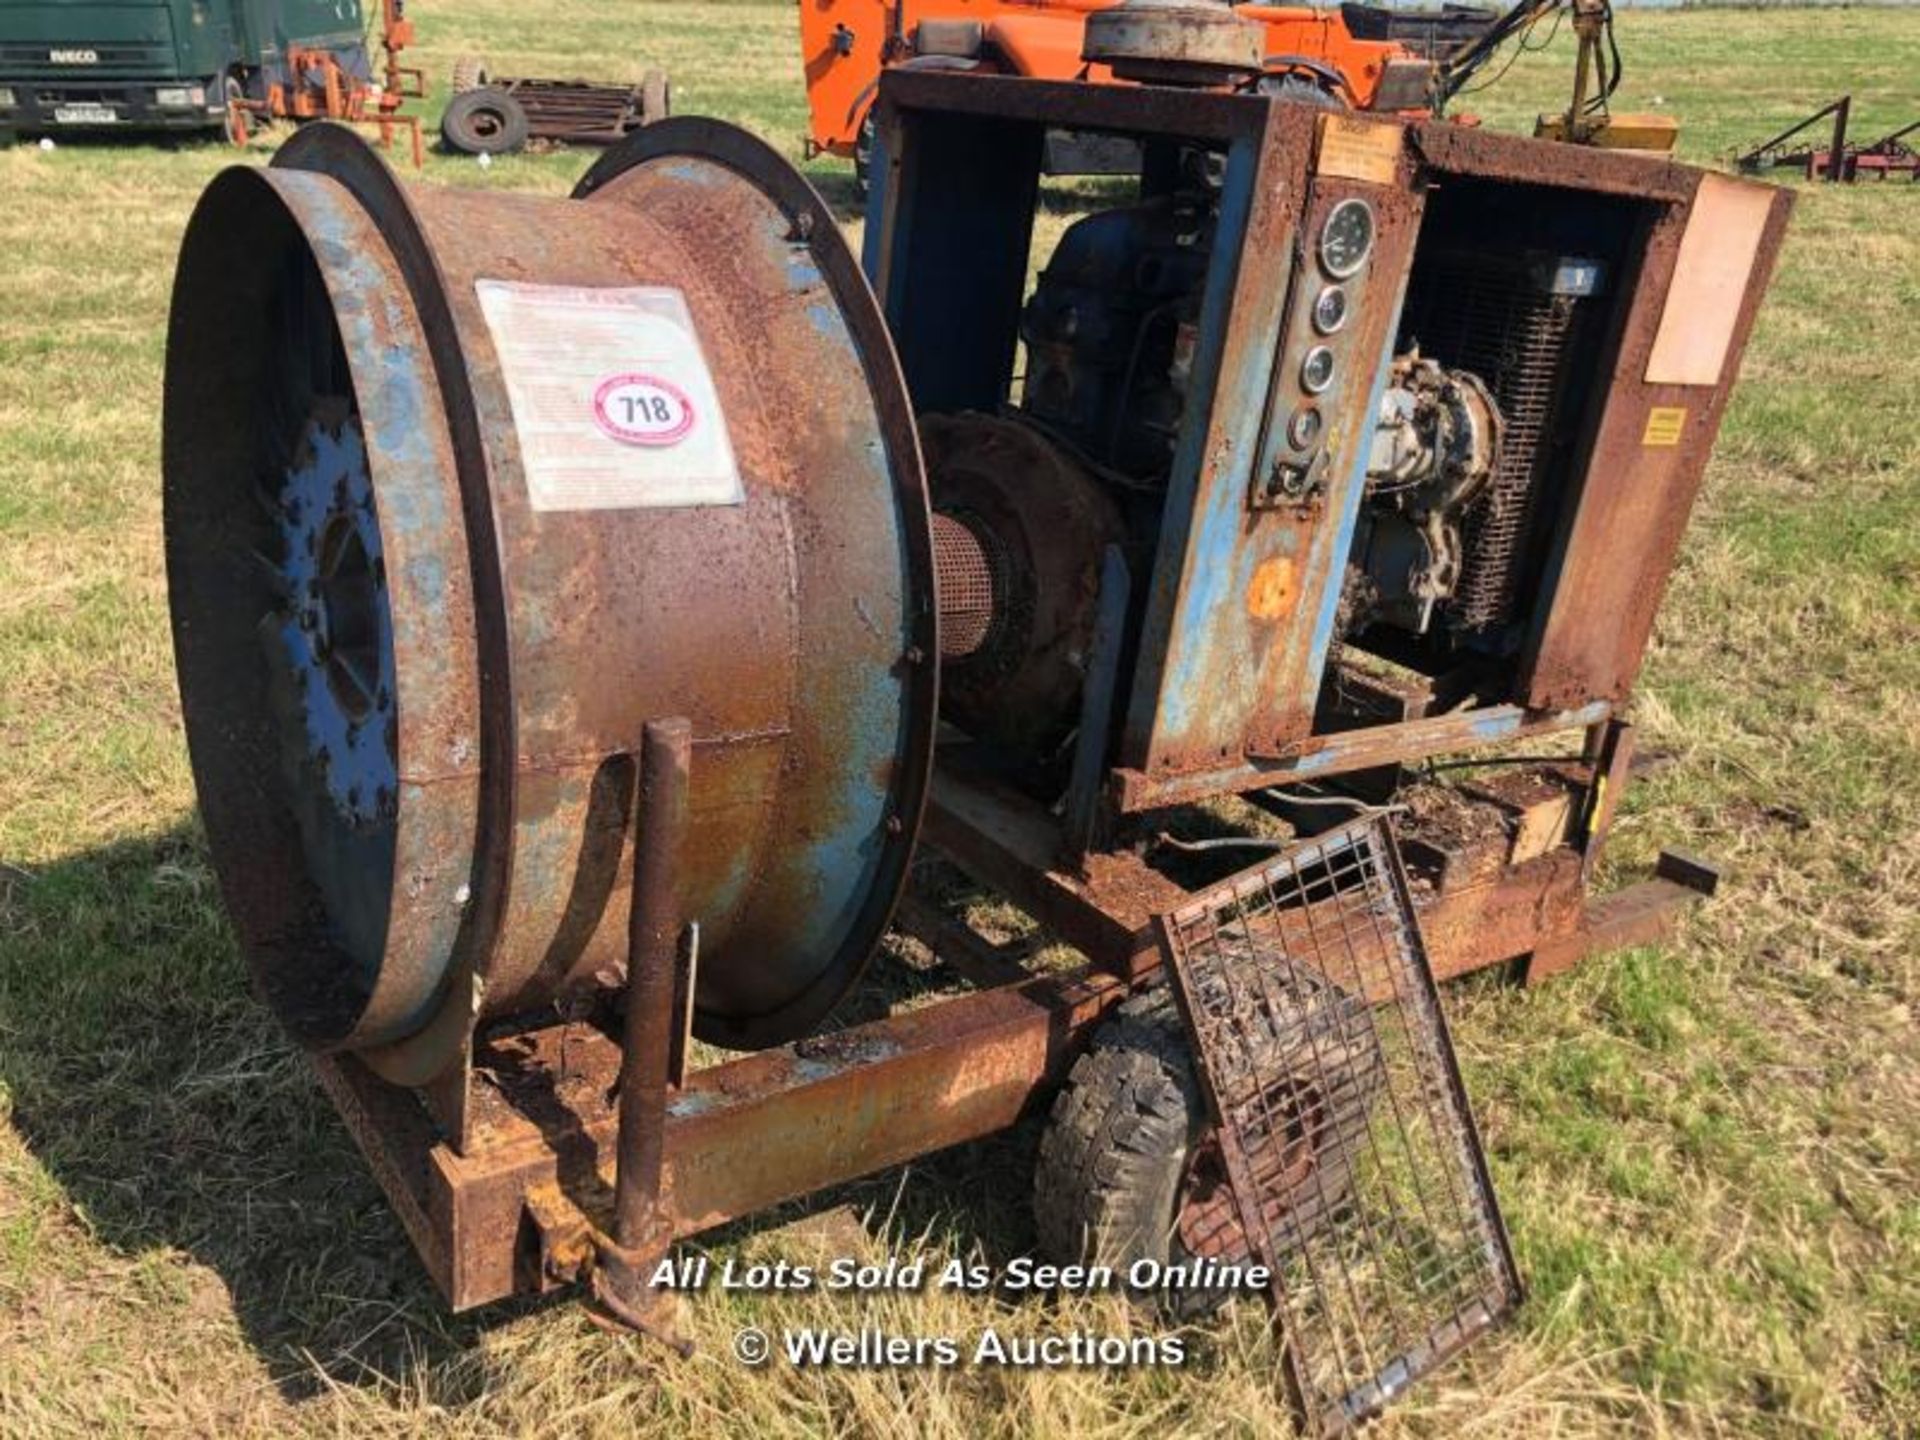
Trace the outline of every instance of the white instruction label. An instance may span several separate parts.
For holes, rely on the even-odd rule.
[[[500,360],[515,424],[532,508],[544,511],[739,504],[744,494],[719,400],[682,292],[666,287],[597,288],[542,285],[483,279],[475,287]]]

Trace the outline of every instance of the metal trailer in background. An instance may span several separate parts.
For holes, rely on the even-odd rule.
[[[1853,183],[1864,175],[1880,181],[1901,174],[1920,182],[1920,152],[1908,138],[1920,130],[1920,120],[1911,121],[1865,144],[1848,141],[1853,96],[1844,94],[1778,134],[1737,154],[1734,162],[1741,171],[1757,174],[1772,169],[1798,170],[1806,179]],[[1824,144],[1802,138],[1831,118],[1831,130]]]
[[[606,84],[577,79],[493,77],[482,58],[469,56],[456,61],[452,76],[453,97],[441,121],[442,138],[449,148],[468,154],[500,154],[519,150],[530,140],[601,146],[612,144],[639,127],[665,119],[671,112],[670,83],[664,70],[647,69],[638,85]]]
[[[713,120],[650,124],[604,155],[569,198],[403,186],[352,136],[321,126],[211,185],[186,235],[168,350],[165,529],[183,708],[212,856],[262,995],[303,1044],[447,1300],[457,1309],[590,1280],[610,1311],[657,1331],[667,1324],[641,1277],[671,1240],[1003,1128],[1054,1103],[1036,1204],[1054,1250],[1111,1242],[1070,1221],[1132,1203],[1062,1157],[1112,1134],[1104,1057],[1147,1027],[1209,1078],[1152,1159],[1168,1207],[1125,1244],[1293,1262],[1321,1226],[1366,1210],[1374,1144],[1407,1082],[1433,1122],[1420,1196],[1452,1207],[1479,1275],[1446,1312],[1423,1263],[1367,1313],[1391,1366],[1295,1365],[1303,1411],[1333,1429],[1371,1413],[1518,1297],[1431,981],[1496,966],[1536,983],[1594,949],[1651,940],[1714,876],[1683,856],[1602,897],[1590,885],[1634,765],[1629,696],[1787,219],[1785,192],[1655,159],[1164,82],[1122,87],[895,69],[882,79],[864,278],[821,199],[764,144]],[[1123,137],[1143,158],[1135,187],[1092,203],[1027,282],[1047,134],[1058,129]],[[980,934],[909,880],[914,857],[938,857],[1081,953],[1063,970]],[[832,1028],[889,924],[923,941],[959,993]],[[1296,1349],[1319,1323],[1289,1279],[1276,1296]],[[1279,1078],[1236,1109],[1235,1054]],[[695,1069],[688,1038],[755,1052]],[[1187,1030],[1155,980],[1171,961]],[[1241,872],[1279,842],[1307,848]]]

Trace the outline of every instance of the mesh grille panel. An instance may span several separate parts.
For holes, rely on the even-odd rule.
[[[941,655],[944,660],[974,655],[986,644],[994,628],[997,596],[1005,591],[1004,561],[997,546],[992,546],[977,530],[951,514],[934,512],[932,522]]]
[[[1372,1414],[1517,1304],[1520,1287],[1389,831],[1376,818],[1335,829],[1261,868],[1227,881],[1159,922],[1163,946],[1218,1128],[1218,1141],[1243,1228],[1257,1260],[1274,1267],[1273,1298],[1284,1329],[1289,1382],[1306,1424],[1332,1434]]]
[[[1576,299],[1540,292],[1523,265],[1512,258],[1448,253],[1423,264],[1408,300],[1406,328],[1427,355],[1480,376],[1492,389],[1506,423],[1494,481],[1466,515],[1463,569],[1452,610],[1455,624],[1468,629],[1488,628],[1513,620],[1530,548],[1527,543],[1538,514],[1547,458],[1542,443],[1556,407],[1568,339],[1578,312]]]

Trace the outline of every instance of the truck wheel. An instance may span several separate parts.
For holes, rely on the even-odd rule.
[[[641,84],[641,124],[646,125],[654,124],[669,117],[671,113],[671,95],[670,84],[666,71],[653,67],[644,72]]]
[[[480,56],[466,55],[456,59],[452,67],[450,79],[450,92],[457,95],[489,86],[491,82],[490,72],[486,63]]]
[[[529,132],[528,118],[522,106],[506,91],[491,86],[454,95],[443,115],[440,131],[444,142],[451,150],[472,155],[495,155],[517,151],[525,145]]]
[[[1104,1025],[1075,1065],[1049,1116],[1036,1167],[1034,1207],[1039,1249],[1058,1264],[1108,1264],[1123,1280],[1130,1265],[1142,1260],[1182,1266],[1202,1257],[1240,1265],[1252,1259],[1190,1058],[1186,1033],[1170,991],[1163,985],[1126,1001]],[[1353,1155],[1380,1079],[1377,1041],[1368,1027],[1350,1102],[1338,1107],[1333,1123],[1313,1127],[1313,1142],[1299,1145],[1280,1186],[1271,1194],[1269,1219],[1304,1240],[1339,1213],[1351,1193]],[[1199,1319],[1219,1309],[1233,1292],[1203,1287],[1159,1290],[1160,1304],[1179,1320]],[[1263,1069],[1283,1076],[1306,1038],[1288,1026]],[[1348,1034],[1365,1007],[1335,999],[1352,1007],[1344,1015]]]

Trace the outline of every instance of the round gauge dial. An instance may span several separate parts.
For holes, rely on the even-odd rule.
[[[1287,434],[1291,446],[1297,450],[1309,450],[1319,437],[1322,427],[1321,413],[1316,407],[1309,405],[1295,410],[1288,421]]]
[[[1323,335],[1337,332],[1346,322],[1349,311],[1349,297],[1345,287],[1338,285],[1329,285],[1320,291],[1314,302],[1312,319],[1316,330]]]
[[[1375,236],[1374,212],[1368,202],[1358,199],[1347,199],[1336,205],[1328,216],[1321,233],[1320,254],[1322,267],[1333,279],[1344,279],[1358,272],[1366,262],[1371,252]]]
[[[1328,388],[1332,381],[1335,369],[1335,358],[1331,349],[1325,346],[1316,346],[1306,353],[1301,363],[1300,376],[1301,385],[1309,394],[1319,394]]]

